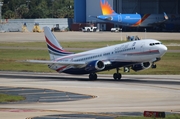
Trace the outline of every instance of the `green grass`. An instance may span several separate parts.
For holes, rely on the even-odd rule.
[[[21,50],[16,49],[12,50],[10,49],[2,50],[0,48],[0,70],[7,71],[25,71],[42,72],[53,72],[47,66],[47,65],[40,64],[24,63],[18,61],[20,61],[29,59],[44,60],[49,60],[49,55],[47,51],[43,50],[27,50],[29,49]]]
[[[124,40],[123,42],[121,41],[99,41],[95,42],[60,42],[63,47],[66,48],[93,48],[104,47],[104,46],[117,44],[125,42]],[[46,48],[46,43],[44,42],[23,42],[19,43],[13,42],[6,43],[8,42],[1,42],[0,46],[7,47],[31,47],[42,48]]]
[[[12,43],[2,42],[0,45],[1,49],[0,50],[0,70],[3,71],[19,71],[38,72],[54,72],[54,71],[48,68],[47,65],[39,64],[26,63],[18,62],[16,61],[28,60],[26,59],[45,60],[49,60],[49,55],[47,49],[46,43],[44,42],[40,42],[18,43],[14,42]],[[180,53],[167,52],[162,58],[163,59],[155,64],[157,64],[157,68],[155,69],[151,69],[145,70],[138,72],[134,72],[132,69],[130,73],[124,73],[121,70],[122,74],[171,74],[180,74],[179,69],[180,71],[180,62],[179,64],[180,58]],[[64,48],[70,47],[73,48],[95,48],[105,46],[108,44],[111,45],[116,44],[121,42],[119,41],[108,41],[104,42],[62,42],[62,46],[66,46]],[[100,72],[102,74],[112,74],[117,71],[113,70],[108,71]],[[171,46],[167,49],[180,50],[180,46]],[[164,41],[162,42],[169,43],[180,43],[180,41],[172,40],[171,42],[169,41]],[[40,50],[35,49],[38,48],[44,48]],[[14,49],[10,48],[13,47],[18,47]],[[9,47],[7,49],[3,48],[5,47]],[[30,49],[27,48],[30,47]]]
[[[115,118],[116,119],[155,119],[153,118],[146,117],[136,116],[123,116]],[[165,118],[162,119],[180,119],[180,114],[168,114],[168,116],[167,114]],[[158,117],[157,119],[159,119]],[[161,119],[161,118],[160,117],[160,119]]]
[[[0,103],[9,102],[15,102],[25,100],[25,97],[21,96],[12,95],[2,94],[0,92]]]
[[[168,50],[180,50],[180,46],[167,46]]]
[[[104,47],[108,45],[110,46],[111,45],[122,43],[127,41],[99,41],[96,42],[61,42],[61,45],[65,48],[97,48]],[[8,42],[10,43],[5,42],[1,42],[0,45],[0,47],[13,47],[18,48],[22,47],[23,48],[28,48],[26,49],[31,48],[29,49],[36,48],[46,48],[46,43],[44,42],[19,42],[21,43],[13,42]],[[180,40],[165,40],[161,41],[161,42],[166,45],[175,44],[180,44]],[[180,46],[168,46],[168,49],[171,50],[180,50]]]
[[[171,44],[180,44],[180,40],[160,40],[162,43],[166,45]]]

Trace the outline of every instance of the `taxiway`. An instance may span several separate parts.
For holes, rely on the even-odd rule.
[[[98,113],[121,112],[142,112],[146,110],[150,110],[170,112],[180,112],[180,103],[179,99],[180,95],[180,76],[178,75],[124,75],[121,81],[113,81],[111,75],[99,75],[98,80],[94,81],[87,81],[87,75],[81,76],[75,76],[63,74],[32,73],[18,72],[0,72],[0,87],[9,87],[13,88],[17,87],[45,89],[59,91],[74,93],[78,94],[94,96],[94,98],[80,100],[60,102],[39,102],[7,104],[0,104],[0,114],[3,119],[12,119],[11,117],[15,117],[14,119],[24,119],[28,117],[33,117],[37,116],[58,114],[91,113]],[[25,113],[19,113],[23,111]],[[11,111],[14,109],[15,111]]]

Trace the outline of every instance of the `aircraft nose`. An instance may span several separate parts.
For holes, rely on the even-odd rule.
[[[164,45],[161,45],[160,50],[161,55],[163,55],[167,52],[168,48]]]

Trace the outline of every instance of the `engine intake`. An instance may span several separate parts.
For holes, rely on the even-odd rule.
[[[85,68],[86,71],[93,71],[102,70],[106,67],[105,66],[104,62],[97,60],[95,61],[93,61],[87,64]]]
[[[138,71],[143,70],[150,68],[151,64],[150,62],[144,62],[142,63],[133,65],[132,68],[134,71]]]

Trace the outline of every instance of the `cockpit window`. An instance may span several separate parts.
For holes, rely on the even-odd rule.
[[[151,43],[148,45],[152,46],[161,44],[163,43],[157,42],[155,43]]]
[[[161,43],[155,43],[155,45],[159,45]]]

